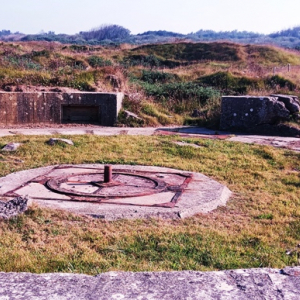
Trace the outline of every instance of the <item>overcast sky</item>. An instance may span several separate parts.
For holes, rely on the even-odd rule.
[[[217,31],[245,30],[263,33],[269,33],[300,25],[300,0],[0,0],[0,30],[4,29],[26,33],[38,33],[42,31],[55,31],[55,33],[65,33],[72,34],[91,29],[104,24],[116,24],[128,28],[132,34],[140,33],[150,30],[165,30],[183,33],[195,32],[201,29],[211,29]]]

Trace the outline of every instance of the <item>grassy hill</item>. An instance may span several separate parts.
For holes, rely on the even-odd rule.
[[[242,94],[299,93],[300,79],[296,65],[300,65],[300,53],[269,46],[245,45],[225,42],[221,43],[174,43],[147,45],[137,47],[127,44],[111,47],[79,45],[66,45],[50,42],[17,42],[11,43],[1,42],[0,47],[0,89],[5,91],[62,90],[101,91],[105,92],[122,91],[126,95],[124,107],[139,115],[144,121],[137,121],[126,118],[123,112],[120,116],[120,122],[133,126],[179,124],[196,124],[212,126],[217,126],[218,121],[220,97],[224,94],[242,95]],[[292,65],[288,73],[288,64]]]

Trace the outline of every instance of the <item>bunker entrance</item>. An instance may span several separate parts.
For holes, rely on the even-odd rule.
[[[98,105],[63,105],[62,108],[62,122],[65,123],[95,123],[99,124],[101,123],[100,114],[100,106]]]

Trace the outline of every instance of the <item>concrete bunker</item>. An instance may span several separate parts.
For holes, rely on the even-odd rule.
[[[63,123],[92,123],[104,126],[113,126],[117,121],[118,114],[122,105],[123,93],[98,93],[86,92],[64,93],[49,92],[27,93],[12,93],[0,92],[0,124],[5,125],[21,124],[54,123],[58,124]]]
[[[293,127],[283,124],[282,122],[288,121],[293,118],[297,120],[300,116],[300,102],[296,96],[282,95],[273,95],[269,96],[223,96],[222,99],[221,109],[220,130],[227,130],[250,133],[256,133],[289,136],[296,136],[300,135],[300,130],[295,127]]]

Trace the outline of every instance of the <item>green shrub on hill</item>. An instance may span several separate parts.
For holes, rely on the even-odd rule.
[[[161,59],[174,60],[179,60],[191,62],[194,61],[212,60],[221,61],[236,61],[240,60],[239,55],[238,47],[236,45],[229,43],[218,43],[183,43],[161,44],[147,45],[136,48],[131,51],[133,52],[141,54],[155,55]]]
[[[152,84],[144,83],[143,86],[147,95],[156,97],[156,99],[167,99],[169,98],[181,100],[185,99],[186,100],[193,99],[197,98],[200,102],[205,102],[207,99],[220,96],[219,92],[213,88],[200,86],[197,84],[190,82],[173,82],[175,83],[159,84]]]
[[[98,56],[89,56],[87,60],[91,67],[98,68],[96,67],[112,66],[113,64],[111,60],[108,60]]]
[[[17,69],[34,70],[42,70],[43,68],[40,64],[34,61],[30,58],[17,56],[13,55],[11,55],[4,57],[4,60],[5,64]]]
[[[203,84],[207,86],[212,86],[217,88],[227,93],[239,94],[243,94],[247,93],[251,90],[255,90],[264,88],[264,84],[263,80],[259,79],[244,77],[237,77],[233,76],[230,72],[217,72],[217,73],[202,77],[197,80],[197,82]]]
[[[146,95],[154,97],[155,101],[162,104],[166,108],[170,111],[178,114],[182,114],[189,113],[205,104],[209,99],[220,98],[220,93],[216,90],[212,88],[200,86],[192,82],[172,82],[174,83],[159,84],[155,84],[143,83],[142,85],[145,91]]]
[[[294,91],[296,88],[296,84],[294,83],[290,80],[278,75],[274,75],[265,79],[265,84],[271,88],[276,88],[278,87],[282,88],[287,89],[290,91]]]
[[[165,72],[157,71],[146,70],[142,70],[142,74],[141,79],[143,81],[151,84],[158,83],[166,83],[178,79],[178,76],[174,74]]]
[[[122,65],[126,67],[137,66],[142,66],[146,68],[152,68],[150,69],[161,67],[173,68],[177,67],[181,65],[186,65],[186,63],[173,60],[164,59],[157,56],[153,54],[148,55],[138,54],[133,54],[135,55],[130,55],[124,58],[123,62],[122,60]]]

